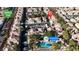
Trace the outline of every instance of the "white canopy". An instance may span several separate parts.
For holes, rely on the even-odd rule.
[[[76,23],[75,25],[79,30],[79,23]]]

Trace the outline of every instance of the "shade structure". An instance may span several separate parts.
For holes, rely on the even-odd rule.
[[[79,30],[79,23],[76,23],[75,25]]]
[[[52,45],[46,42],[44,42],[40,44],[42,48],[51,48]]]
[[[48,13],[48,17],[51,18],[53,14],[52,15],[52,11],[49,10]]]
[[[48,37],[50,41],[56,42],[59,38],[56,36],[52,36]]]
[[[10,18],[12,15],[12,11],[6,10],[4,10],[4,17],[6,18]]]

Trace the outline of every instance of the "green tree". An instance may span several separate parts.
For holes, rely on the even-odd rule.
[[[67,31],[68,25],[63,23],[62,25],[62,29],[63,27],[65,31],[66,29]]]
[[[74,50],[78,50],[78,46],[76,41],[72,40],[69,40],[69,50],[72,50],[70,51]]]
[[[63,33],[63,37],[66,41],[67,39],[68,41],[69,37],[68,31],[64,31]]]
[[[52,31],[54,30],[50,31],[45,32],[44,31],[45,35],[50,36],[55,36],[57,34],[56,31]]]
[[[59,44],[55,42],[53,42],[52,46],[53,44],[53,50],[58,50],[59,48]]]
[[[69,45],[71,46],[75,46],[76,44],[74,40],[69,40]]]

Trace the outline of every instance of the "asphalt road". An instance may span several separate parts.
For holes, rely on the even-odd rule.
[[[24,42],[27,42],[27,36],[25,36],[25,33],[27,33],[27,31],[25,27],[26,15],[26,8],[23,8],[23,14],[21,22],[22,23],[24,24],[20,26],[24,27],[23,28],[23,30],[21,30],[20,37],[20,42],[19,43],[20,47],[20,51],[28,51],[28,45],[24,45]],[[25,49],[24,50],[24,48],[25,48]]]

